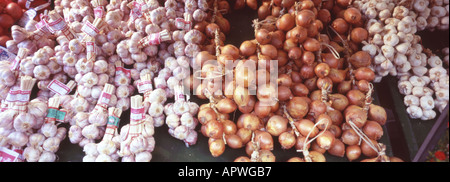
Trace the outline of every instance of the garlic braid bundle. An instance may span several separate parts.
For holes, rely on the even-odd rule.
[[[6,47],[8,51],[17,55],[20,48],[26,48],[32,53],[36,52],[37,50],[46,46],[48,46],[52,48],[54,48],[56,44],[56,42],[51,36],[47,37],[48,36],[43,36],[37,39],[37,38],[32,37],[34,31],[38,31],[35,26],[37,22],[33,20],[28,22],[25,28],[17,25],[13,25],[11,28],[11,35],[13,39],[6,42]]]
[[[59,149],[60,144],[66,136],[67,131],[65,127],[58,127],[59,123],[56,123],[56,121],[60,122],[65,120],[66,116],[66,112],[59,111],[60,102],[59,97],[49,98],[48,105],[48,113],[45,118],[45,122],[37,133],[30,135],[28,144],[24,151],[23,155],[27,162],[55,162],[57,159],[56,153]]]
[[[119,156],[117,152],[120,148],[120,137],[117,130],[119,126],[120,119],[119,119],[123,111],[119,108],[110,107],[108,110],[108,122],[107,127],[105,133],[101,142],[97,143],[90,143],[84,146],[84,151],[87,155],[83,158],[83,162],[119,162]]]
[[[149,162],[153,158],[151,153],[154,149],[155,145],[155,140],[153,136],[154,132],[154,124],[153,120],[150,116],[145,114],[144,109],[142,102],[143,97],[139,95],[131,96],[131,108],[130,123],[122,127],[120,131],[120,150],[118,154],[122,157],[122,162]]]
[[[165,114],[167,115],[166,119],[166,123],[169,128],[168,132],[172,136],[180,140],[184,141],[186,147],[196,144],[198,135],[195,129],[198,124],[198,120],[195,117],[197,114],[199,106],[195,103],[190,101],[186,97],[184,93],[184,87],[180,85],[177,85],[174,87],[175,91],[175,102],[167,104],[164,110]],[[149,111],[149,113],[154,111]]]
[[[103,136],[106,124],[107,124],[108,119],[108,115],[107,108],[114,90],[114,86],[110,84],[105,84],[105,86],[98,100],[96,105],[93,110],[89,113],[88,122],[86,126],[82,129],[81,133],[84,137],[90,141],[94,141],[101,138]]]

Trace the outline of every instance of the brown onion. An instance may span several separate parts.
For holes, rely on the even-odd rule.
[[[289,161],[286,162],[305,162],[305,160],[299,157],[293,157],[287,160]]]
[[[262,45],[260,46],[261,52],[262,54],[267,56],[271,58],[273,60],[275,60],[278,56],[278,51],[276,47],[270,44],[265,44],[267,45]]]
[[[325,131],[320,135],[316,138],[316,141],[320,148],[322,148],[326,150],[330,149],[333,144],[335,140],[334,134],[327,130],[328,131]]]
[[[332,133],[334,134],[335,138],[340,138],[342,134],[342,130],[339,126],[335,125],[331,125],[331,126],[328,130]]]
[[[328,98],[331,100],[331,107],[339,111],[344,111],[347,107],[349,105],[349,101],[347,97],[344,95],[338,93],[336,94],[329,94]]]
[[[350,34],[351,39],[354,43],[358,43],[358,44],[364,41],[367,41],[369,34],[367,30],[363,28],[359,27],[357,27],[353,29],[352,30]]]
[[[378,155],[378,153],[370,147],[368,143],[363,140],[361,144],[361,150],[363,154],[367,157],[377,157]],[[373,146],[377,147],[378,146],[378,142],[374,140],[370,139],[370,141],[373,145]]]
[[[261,162],[275,162],[276,160],[276,156],[269,150],[261,150],[259,154]]]
[[[234,94],[233,98],[237,105],[240,106],[246,106],[250,101],[250,95],[249,91],[245,88],[241,86],[236,86],[238,87],[234,90]]]
[[[288,121],[287,119],[283,117],[278,115],[275,115],[271,117],[270,118],[267,122],[266,127],[267,132],[274,136],[278,136],[282,133],[286,131],[288,126]]]
[[[329,115],[332,120],[332,124],[337,126],[341,126],[341,125],[343,122],[344,118],[342,112],[337,110],[329,110],[331,111],[327,111],[328,116]]]
[[[358,145],[360,138],[358,134],[352,129],[347,129],[342,132],[341,139],[344,144],[349,145]]]
[[[277,81],[278,85],[283,86],[291,87],[289,86],[291,86],[293,81],[292,82],[291,76],[290,76],[287,74],[280,74],[278,77]]]
[[[272,150],[274,145],[273,139],[270,133],[263,131],[256,130],[255,133],[255,142],[259,143],[261,151],[262,150]]]
[[[240,116],[237,123],[237,127],[240,128],[246,128],[250,130],[254,131],[260,128],[260,120],[256,115],[250,114],[244,114]]]
[[[374,104],[370,104],[369,107],[368,115],[368,119],[374,121],[378,122],[379,124],[383,126],[386,123],[387,119],[387,115],[386,110],[382,107]]]
[[[326,162],[326,158],[325,157],[322,153],[314,151],[310,151],[309,156],[311,158],[312,162]]]
[[[328,150],[324,150],[326,149],[320,147],[318,143],[317,145],[317,140],[314,140],[311,144],[311,149],[312,151],[316,151],[323,154]]]
[[[307,38],[308,37],[307,30],[305,27],[300,26],[296,26],[296,27],[289,31],[286,35],[286,39],[293,39],[295,43],[303,43]]]
[[[298,12],[296,19],[297,26],[308,27],[315,21],[315,16],[314,12],[310,10],[305,9]]]
[[[346,9],[344,13],[344,18],[348,23],[355,24],[359,23],[359,21],[360,21],[362,17],[361,13],[359,9],[352,7],[350,7]]]
[[[233,112],[238,108],[235,102],[232,100],[228,98],[226,98],[221,100],[215,105],[217,109],[220,113],[223,113],[228,114]]]
[[[211,138],[220,139],[223,137],[223,127],[222,123],[216,120],[211,120],[206,123],[206,125],[205,132],[206,136]]]
[[[310,133],[309,137],[314,137],[319,133],[319,129],[313,125],[316,125],[311,120],[305,119],[301,119],[303,120],[297,121],[294,123],[297,129],[300,133],[301,135],[306,136]]]
[[[302,62],[308,65],[310,65],[314,63],[315,61],[315,57],[314,53],[309,51],[305,51],[303,54],[302,58]]]
[[[327,23],[331,22],[331,17],[332,19],[330,11],[327,9],[320,9],[318,12],[317,18],[325,24],[329,24]]]
[[[360,157],[362,152],[360,146],[356,145],[349,145],[351,146],[347,146],[345,150],[346,156],[349,161],[353,161],[356,160]]]
[[[329,75],[330,73],[330,66],[328,64],[324,63],[319,63],[319,65],[318,63],[314,69],[315,74],[320,78],[323,78]]]
[[[338,69],[339,65],[340,59],[338,59],[331,53],[323,53],[321,54],[322,60],[322,62],[327,63],[330,67],[331,68]]]
[[[209,138],[209,150],[211,153],[213,157],[217,157],[221,155],[222,155],[225,150],[226,147],[224,142],[222,138],[219,139]]]
[[[372,121],[367,121],[362,130],[369,138],[374,140],[378,140],[382,137],[384,132],[382,127],[378,122]]]
[[[338,93],[343,94],[347,94],[351,89],[352,82],[350,81],[344,80],[346,81],[342,81],[341,84],[340,82],[337,88]]]
[[[293,147],[296,143],[296,138],[294,134],[290,132],[284,131],[286,132],[281,133],[278,138],[280,144],[283,150],[284,149],[289,149]]]
[[[271,107],[269,106],[264,105],[259,101],[257,101],[254,108],[255,115],[259,117],[260,118],[264,118],[268,116],[271,112]]]
[[[271,14],[270,8],[269,10],[269,5],[268,5],[264,3],[264,4],[259,7],[258,10],[258,16],[259,20],[262,20],[267,19],[265,18]]]
[[[293,95],[290,88],[286,86],[278,86],[278,100],[281,101],[286,101],[290,100],[293,96]]]
[[[212,108],[208,107],[210,108],[207,108],[199,110],[198,115],[198,120],[201,124],[205,124],[210,121],[212,120],[216,120],[217,118],[217,116],[215,112]]]
[[[278,95],[276,92],[276,87],[274,84],[270,83],[269,84],[259,85],[258,84],[257,93],[257,97],[263,104],[270,105],[275,102],[278,96]]]
[[[220,46],[220,50],[221,54],[225,54],[230,55],[235,59],[238,59],[240,56],[240,52],[239,48],[236,47],[236,46],[229,44],[226,45],[221,47]]]
[[[237,135],[234,134],[230,135],[225,135],[225,137],[227,144],[230,148],[237,149],[242,148],[243,146],[242,139]]]
[[[331,67],[330,72],[328,76],[332,81],[335,84],[339,84],[345,80],[347,74],[347,70],[341,70],[333,68],[332,69]]]
[[[246,0],[247,6],[254,10],[256,10],[258,5],[258,1],[256,0]]]
[[[287,103],[287,107],[286,107],[288,112],[293,118],[298,119],[303,118],[307,113],[309,109],[308,102],[307,104],[306,100],[301,97],[294,97]]]
[[[344,112],[345,118],[347,122],[351,121],[357,126],[355,127],[361,128],[363,127],[367,120],[367,114],[365,110],[364,112],[364,109],[358,106],[354,105],[349,105]]]
[[[300,47],[292,47],[288,52],[288,57],[293,60],[297,60],[301,59],[302,55],[302,51]]]
[[[318,123],[317,126],[318,129],[321,130],[325,130],[329,129],[332,125],[332,121],[330,116],[327,115],[329,114],[324,113],[322,114],[321,114],[316,118],[315,123]]]
[[[314,100],[310,103],[309,107],[310,109],[308,115],[310,115],[316,118],[320,115],[326,112],[327,110],[327,105],[319,99],[318,100]]]
[[[366,98],[365,100],[365,96],[366,97],[364,93],[363,93],[359,90],[351,90],[347,92],[347,98],[349,102],[349,104],[354,105],[360,106],[360,107],[364,106]]]
[[[367,93],[370,89],[370,84],[372,84],[368,81],[364,80],[360,80],[356,82],[356,85],[359,90],[365,93]]]
[[[271,42],[272,36],[268,30],[266,29],[260,29],[256,31],[255,35],[256,41],[262,45],[263,45],[267,44]]]
[[[331,25],[334,30],[338,33],[340,34],[344,34],[348,32],[349,27],[348,23],[342,18],[336,18],[332,23]]]
[[[309,79],[314,77],[315,75],[314,70],[314,66],[312,65],[308,65],[306,64],[302,66],[300,70],[300,75],[302,79]]]
[[[276,23],[277,28],[280,30],[286,31],[286,32],[292,29],[295,25],[295,17],[290,14],[285,14],[279,18]]]
[[[309,90],[305,85],[301,83],[296,83],[298,84],[294,84],[291,88],[291,90],[294,96],[303,97],[308,95],[309,94]]]
[[[304,146],[306,141],[307,142],[309,142],[305,139],[307,138],[303,136],[299,136],[296,141],[295,148],[297,150],[303,150],[305,146]],[[309,143],[307,144],[305,149],[308,150],[310,149],[311,143]]]
[[[252,41],[246,40],[248,41],[244,41],[240,46],[240,51],[241,55],[245,56],[246,57],[253,55],[256,53],[256,48],[257,50],[256,44]]]
[[[252,135],[252,131],[248,129],[244,128],[239,128],[236,133],[237,136],[239,136],[244,144],[249,142],[251,139]]]
[[[374,80],[375,78],[375,74],[373,70],[367,67],[361,67],[356,70],[355,70],[354,74],[356,79],[359,80],[365,80],[370,82]]]
[[[221,120],[221,122],[223,126],[223,132],[227,135],[229,135],[236,134],[237,130],[237,126],[236,125],[233,121],[229,120]]]
[[[241,111],[243,113],[251,113],[254,109],[257,99],[254,95],[250,95],[249,101],[246,105],[240,106],[238,107],[239,111]]]
[[[303,46],[303,48],[307,51],[313,52],[318,51],[319,51],[321,46],[319,41],[317,39],[313,38],[308,38],[304,41]]]
[[[331,146],[329,150],[328,148],[328,153],[334,156],[343,157],[344,157],[346,152],[346,148],[344,144],[341,140],[335,140],[333,144]]]
[[[355,53],[349,58],[349,61],[355,68],[366,67],[370,66],[372,62],[372,58],[369,53],[368,53],[364,51],[359,51]]]

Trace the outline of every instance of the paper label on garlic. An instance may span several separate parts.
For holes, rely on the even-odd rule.
[[[26,27],[25,26],[27,23],[35,18],[37,14],[36,10],[32,9],[28,9],[30,10],[25,11],[22,16],[20,20],[17,22],[17,26],[18,25],[22,27]]]
[[[55,33],[57,31],[62,31],[66,26],[67,28],[67,25],[63,18],[61,17],[56,20],[52,22],[47,22],[47,25],[48,23],[50,29],[49,30],[53,33]]]
[[[47,87],[50,90],[55,93],[59,95],[66,95],[72,90],[63,83],[55,79],[56,80],[52,80]]]
[[[19,158],[21,154],[17,152],[4,147],[0,147],[0,162],[15,162],[18,158],[19,160]]]
[[[95,8],[94,9],[94,14],[95,18],[103,18],[103,17],[105,14],[104,8],[103,6],[99,6]]]
[[[15,71],[19,70],[21,60],[17,55],[14,60],[11,64],[10,70]]]
[[[120,74],[124,74],[127,78],[131,79],[131,71],[132,70],[121,67],[116,67],[116,75]]]
[[[148,81],[141,81],[137,83],[138,92],[141,93],[146,93],[147,91],[151,91],[153,90],[153,86],[151,80],[146,80]]]
[[[102,92],[102,94],[100,98],[99,99],[97,104],[108,105],[110,101],[111,97],[111,94],[104,92]]]
[[[175,22],[175,26],[179,29],[185,30],[187,31],[191,30],[192,24],[192,22],[188,21],[184,20],[186,19],[180,18],[176,18]]]
[[[31,91],[14,90],[10,90],[5,100],[9,102],[29,102],[30,97],[31,93]]]
[[[148,46],[149,45],[157,45],[161,44],[161,38],[160,33],[154,33],[152,34],[151,34],[145,37],[139,41],[139,45],[140,44],[144,47]]]
[[[93,24],[88,21],[87,20],[81,29],[82,31],[88,35],[92,36],[93,37],[94,37],[101,31],[93,25]]]
[[[174,93],[175,101],[186,101],[186,99],[185,95],[183,91],[184,91],[184,87],[179,85],[178,85],[174,87]]]
[[[139,108],[131,108],[130,120],[133,121],[141,121],[144,117],[144,115],[145,111],[143,107]]]
[[[118,128],[119,126],[120,119],[117,117],[113,116],[109,116],[108,119],[107,125],[108,129],[110,127],[114,128]]]
[[[5,48],[1,46],[0,47],[0,61],[6,61],[11,62],[15,60],[16,55],[10,52]]]

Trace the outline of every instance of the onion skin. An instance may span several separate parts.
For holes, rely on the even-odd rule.
[[[349,161],[353,161],[359,159],[361,155],[362,152],[360,147],[357,145],[351,145],[346,147],[345,152],[346,156]]]
[[[290,14],[284,14],[282,17],[277,20],[276,25],[279,30],[282,30],[286,32],[292,29],[295,25],[295,17]]]
[[[349,58],[349,61],[355,68],[366,67],[370,66],[372,63],[372,59],[368,52],[362,51],[358,51]]]
[[[328,131],[324,131],[321,135],[316,138],[316,141],[320,148],[322,148],[326,150],[330,149],[333,144],[335,140],[334,134],[327,130]]]
[[[315,100],[311,102],[309,106],[310,109],[308,115],[313,116],[311,117],[316,118],[321,115],[327,111],[327,105],[323,102],[319,100]]]
[[[365,80],[370,82],[374,80],[375,78],[375,74],[373,70],[367,67],[361,67],[357,69],[354,73],[356,79],[359,80]]]
[[[324,155],[319,152],[314,151],[310,151],[309,155],[313,163],[314,162],[326,162],[326,159]]]
[[[309,90],[304,84],[300,83],[296,83],[295,85],[294,83],[292,87],[291,85],[291,90],[294,96],[301,97],[303,97],[308,96],[309,92]]]
[[[349,90],[346,95],[348,99],[350,105],[356,105],[362,107],[364,106],[365,102],[365,97],[366,97],[364,93],[359,90]]]
[[[302,150],[304,149],[304,145],[305,143],[306,137],[302,136],[298,136],[296,141],[295,148],[297,150]],[[310,149],[311,143],[309,143],[306,147],[305,149],[308,150]]]
[[[268,116],[271,112],[271,108],[270,106],[266,106],[262,105],[260,101],[257,101],[254,108],[254,114],[260,118],[264,118]]]
[[[237,105],[240,106],[245,106],[250,102],[250,98],[249,91],[245,88],[241,86],[236,86],[238,87],[234,90],[234,94],[233,98]]]
[[[290,158],[287,162],[305,162],[305,160],[299,157],[294,157]]]
[[[235,123],[233,121],[229,120],[220,120],[223,126],[223,131],[226,135],[230,135],[238,133],[237,132],[237,127]]]
[[[251,162],[251,159],[249,157],[245,156],[241,156],[237,158],[233,161],[236,162]]]
[[[308,103],[301,97],[293,97],[288,103],[286,108],[290,115],[295,119],[299,119],[305,117],[309,109]]]
[[[216,120],[217,118],[217,116],[215,112],[212,108],[207,108],[199,110],[198,117],[198,119],[201,124],[205,124],[210,121],[212,120]]]
[[[244,41],[241,45],[239,49],[240,49],[240,54],[247,57],[255,54],[256,52],[256,48],[257,50],[256,44],[252,41]]]
[[[206,136],[210,138],[221,139],[223,135],[223,124],[216,120],[212,120],[208,122],[207,122],[205,126],[206,126],[205,131]]]
[[[274,144],[273,139],[270,133],[263,131],[256,130],[255,133],[255,142],[258,142],[260,145],[261,150],[273,150],[273,148]]]
[[[244,144],[248,143],[251,139],[252,135],[252,131],[248,129],[244,128],[239,128],[236,133],[236,135],[238,135],[241,139]]]
[[[317,124],[317,128],[319,128],[319,130],[325,130],[329,129],[332,125],[332,121],[330,116],[328,114],[325,113],[321,114],[316,118],[315,123],[320,123],[318,124]]]
[[[329,65],[325,63],[319,63],[314,69],[315,74],[320,78],[323,78],[329,75],[331,70],[329,69],[331,69]]]
[[[260,128],[260,120],[256,115],[250,114],[244,114],[240,116],[237,123],[237,127],[240,128],[246,128],[252,131],[254,131]]]
[[[276,156],[269,150],[261,150],[260,153],[260,158],[261,162],[276,162]]]
[[[348,101],[347,97],[341,94],[330,94],[328,98],[332,101],[331,107],[339,111],[344,111],[347,107],[349,105],[349,101]]]

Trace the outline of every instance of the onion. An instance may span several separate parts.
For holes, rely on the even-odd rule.
[[[378,122],[379,124],[383,126],[386,123],[387,119],[387,115],[386,110],[382,107],[374,104],[370,104],[369,107],[368,115],[368,119],[374,121]]]
[[[363,28],[359,27],[357,27],[353,29],[352,30],[350,34],[351,40],[355,43],[360,43],[364,41],[367,41],[369,34],[367,30]]]
[[[271,107],[269,106],[267,106],[263,104],[262,105],[260,101],[257,101],[254,108],[255,115],[256,115],[260,118],[264,118],[268,116],[271,112]]]
[[[305,148],[304,144],[305,144],[306,137],[302,136],[298,136],[296,141],[295,148],[297,150],[302,150],[304,149],[309,150],[311,145],[310,142]]]
[[[342,18],[336,18],[332,23],[331,25],[336,32],[340,34],[344,34],[348,32],[349,27],[348,23]]]
[[[286,162],[305,162],[305,160],[299,157],[293,157],[287,160],[289,161]]]
[[[260,29],[256,31],[255,36],[256,41],[262,45],[263,45],[267,44],[271,42],[272,37],[270,33],[267,29]]]
[[[282,149],[289,149],[293,147],[296,143],[296,139],[295,135],[291,132],[289,132],[285,131],[279,135],[278,140],[281,145]]]
[[[363,140],[361,144],[361,150],[363,154],[367,157],[371,158],[373,157],[377,157],[378,155],[378,153],[371,148],[368,144],[368,143]],[[370,140],[375,147],[378,146],[378,142],[374,140],[370,139]]]
[[[358,145],[349,145],[351,146],[347,146],[345,150],[346,157],[347,157],[349,161],[353,161],[358,159],[361,155],[362,152],[361,149]]]
[[[278,100],[281,101],[286,101],[290,100],[293,96],[293,95],[290,88],[286,86],[278,86]]]
[[[315,74],[320,78],[323,78],[329,75],[330,73],[330,66],[326,63],[319,63],[319,65],[318,63],[314,69]]]
[[[237,130],[237,126],[236,125],[233,121],[229,120],[221,120],[221,122],[223,126],[223,132],[227,135],[229,135],[236,134]]]
[[[223,124],[216,120],[211,120],[207,122],[205,126],[205,133],[207,137],[217,139],[221,139],[223,135]]]
[[[331,100],[331,107],[339,111],[344,111],[347,107],[349,105],[349,101],[348,101],[347,97],[341,94],[331,94],[327,97]]]
[[[352,82],[350,81],[341,81],[343,82],[339,83],[338,88],[337,86],[338,93],[342,94],[346,94],[347,92],[351,90]]]
[[[243,146],[242,139],[237,135],[234,134],[230,135],[225,135],[225,138],[228,146],[231,148],[235,149],[242,148]]]
[[[365,80],[370,82],[374,80],[375,78],[375,74],[373,70],[367,67],[361,67],[356,70],[355,70],[354,74],[356,79],[359,80]]]
[[[309,109],[308,103],[306,101],[303,97],[294,97],[287,103],[287,107],[286,107],[289,114],[295,119],[299,119],[305,117]]]
[[[358,68],[362,67],[366,67],[370,66],[372,62],[372,58],[369,53],[368,53],[364,51],[358,51],[349,58],[349,62],[355,67]]]
[[[228,98],[226,98],[221,100],[215,105],[217,109],[220,113],[223,113],[228,114],[233,112],[238,108],[235,102],[232,100]]]
[[[327,130],[328,131],[325,131],[320,135],[316,138],[316,141],[320,148],[322,148],[326,150],[330,149],[333,144],[335,140],[334,134]]]
[[[384,132],[382,127],[378,122],[372,121],[367,121],[362,130],[369,138],[374,140],[378,140],[382,137]]]
[[[360,10],[357,9],[353,7],[348,7],[344,12],[344,17],[345,21],[346,21],[351,24],[356,24],[360,22],[362,17]]]
[[[362,128],[363,127],[367,120],[367,114],[361,107],[354,105],[352,105],[348,107],[347,108],[344,112],[345,118],[347,122],[352,121],[358,128]]]
[[[255,133],[255,142],[258,142],[260,146],[261,150],[272,150],[274,145],[273,139],[269,132],[262,131],[256,130]]]
[[[252,114],[243,114],[238,118],[237,125],[238,128],[246,128],[252,131],[254,131],[260,128],[260,120],[256,115]]]
[[[325,157],[322,153],[315,151],[310,151],[309,156],[311,158],[312,162],[326,162],[326,158]]]
[[[304,84],[300,83],[295,83],[297,84],[293,84],[293,87],[292,85],[291,90],[294,96],[303,97],[307,96],[309,94],[309,90]]]
[[[318,51],[319,51],[321,46],[319,41],[317,39],[313,38],[308,38],[304,41],[303,46],[303,48],[307,51],[313,52]]]
[[[270,57],[271,60],[275,60],[278,56],[278,52],[276,47],[270,44],[265,44],[267,45],[262,45],[260,46],[261,52],[262,54],[267,56]]]
[[[301,135],[306,136],[310,133],[309,137],[314,137],[319,133],[319,129],[313,125],[316,125],[311,120],[305,119],[301,119],[303,120],[297,121],[294,123],[297,129],[300,133]]]
[[[240,137],[241,138],[243,143],[245,144],[249,142],[251,139],[252,135],[252,131],[246,128],[239,128],[237,131],[236,135]]]
[[[349,145],[357,145],[359,143],[360,139],[359,135],[352,129],[346,129],[348,130],[344,130],[341,136],[341,139],[344,144]]]
[[[199,121],[201,124],[205,124],[210,121],[212,120],[216,120],[217,118],[217,116],[215,112],[212,108],[208,107],[207,107],[203,109],[200,109],[198,113],[198,117],[197,117]]]
[[[344,118],[342,112],[337,110],[330,110],[328,111],[327,112],[327,113],[330,117],[332,121],[332,124],[337,126],[341,126],[341,125],[343,122]]]
[[[256,52],[256,44],[254,42],[250,41],[244,41],[241,45],[239,49],[240,50],[240,54],[247,57],[255,54]]]
[[[344,156],[346,152],[346,148],[344,144],[341,140],[335,140],[333,144],[331,145],[330,149],[328,149],[329,154],[334,155],[332,156],[344,157]]]
[[[243,106],[247,105],[250,101],[250,95],[249,91],[245,88],[241,86],[237,86],[235,90],[234,89],[234,94],[233,98],[237,105],[239,106]]]
[[[241,111],[243,113],[251,113],[254,109],[256,102],[257,99],[256,98],[254,95],[250,95],[249,101],[246,105],[242,106],[240,106],[238,107],[239,111]]]
[[[316,16],[313,11],[305,9],[306,10],[302,10],[299,12],[298,13],[296,18],[296,22],[298,26],[307,27],[309,27],[315,20],[315,16]]]
[[[261,162],[275,162],[276,160],[276,156],[269,150],[261,150],[259,154]]]
[[[366,99],[365,100],[366,95],[362,92],[359,90],[351,90],[346,93],[350,105],[356,105],[362,107],[364,106]]]
[[[224,142],[221,137],[220,139],[209,138],[208,142],[209,144],[209,150],[211,153],[213,157],[217,157],[221,155],[222,155],[225,150],[226,147]]]
[[[313,116],[313,118],[317,118],[320,115],[326,112],[327,110],[327,105],[319,99],[317,100],[315,100],[310,103],[309,108],[310,108],[309,112],[308,116],[309,115]],[[330,120],[331,122],[331,117]]]
[[[275,115],[271,117],[270,118],[267,122],[266,127],[267,132],[274,136],[279,136],[279,135],[287,130],[288,122],[288,120],[287,119],[283,117],[278,115]]]
[[[316,118],[315,123],[319,123],[317,124],[317,128],[319,128],[319,130],[326,130],[330,128],[332,124],[332,122],[331,118],[328,114],[324,113],[322,114],[321,114]]]
[[[249,158],[246,156],[241,156],[237,158],[233,161],[236,162],[251,162],[250,158]]]
[[[317,140],[314,140],[311,144],[311,149],[312,151],[316,151],[323,154],[328,150],[325,149],[320,147],[318,143],[317,145]]]
[[[276,25],[279,30],[286,31],[286,32],[292,29],[295,25],[295,17],[290,14],[285,14],[279,18],[276,23]]]
[[[340,83],[344,81],[346,77],[347,73],[347,70],[341,70],[333,68],[331,68],[328,76],[332,81],[334,83]]]
[[[342,130],[340,126],[336,125],[333,124],[328,130],[329,131],[334,134],[335,139],[336,138],[340,138],[342,134]]]

